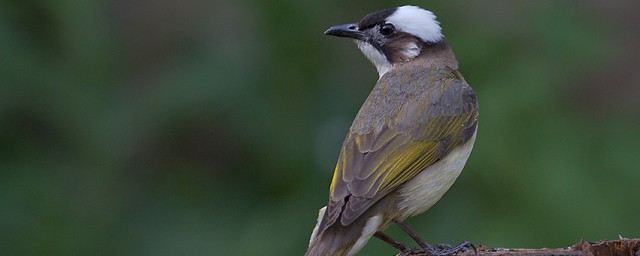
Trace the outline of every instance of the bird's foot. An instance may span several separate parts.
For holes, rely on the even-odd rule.
[[[425,254],[431,256],[447,256],[454,255],[460,252],[464,251],[468,251],[472,248],[476,255],[477,251],[473,244],[467,241],[466,241],[456,246],[452,246],[447,244],[442,244],[428,245],[421,248],[415,249],[409,249],[403,250],[400,254],[400,256],[406,256],[422,254],[423,255]]]
[[[474,253],[477,254],[477,250],[476,247],[470,242],[466,241],[458,245],[454,246],[453,246],[446,244],[436,244],[433,249],[432,254],[438,256],[449,255],[453,255],[459,252],[465,251],[469,251],[473,248]]]

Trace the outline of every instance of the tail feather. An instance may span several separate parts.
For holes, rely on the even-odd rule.
[[[383,219],[379,216],[375,216],[367,219],[361,218],[347,226],[343,226],[338,221],[323,231],[319,231],[318,228],[322,220],[326,207],[319,209],[319,214],[316,226],[311,236],[309,246],[305,256],[351,256],[359,252],[366,243],[381,226]]]
[[[313,243],[313,242],[318,235],[320,224],[321,226],[322,219],[325,214],[325,213],[327,206],[320,208],[319,211],[317,221],[317,223],[312,232],[309,242],[309,249]]]

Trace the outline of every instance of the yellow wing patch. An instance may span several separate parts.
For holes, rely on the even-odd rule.
[[[434,70],[424,76],[432,78],[441,77],[432,83],[427,83],[414,81],[410,83],[414,88],[400,88],[379,80],[380,86],[374,89],[359,113],[342,147],[334,173],[330,190],[330,201],[329,208],[331,217],[326,224],[331,225],[340,215],[342,225],[349,225],[374,203],[437,161],[456,146],[462,143],[470,128],[474,130],[477,114],[477,105],[471,88],[449,71]],[[425,88],[425,84],[430,84],[436,88]],[[397,91],[406,90],[410,92]]]

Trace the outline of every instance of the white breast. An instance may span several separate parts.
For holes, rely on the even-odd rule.
[[[399,201],[398,206],[401,220],[420,214],[427,210],[437,202],[451,186],[455,181],[461,172],[471,152],[476,136],[475,132],[473,137],[464,144],[459,146],[451,151],[447,156],[427,168],[399,188]]]

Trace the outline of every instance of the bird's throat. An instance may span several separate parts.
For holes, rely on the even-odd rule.
[[[354,40],[357,46],[368,59],[373,63],[377,70],[380,78],[387,72],[391,69],[392,65],[389,61],[385,55],[372,45],[366,42],[358,40]]]

